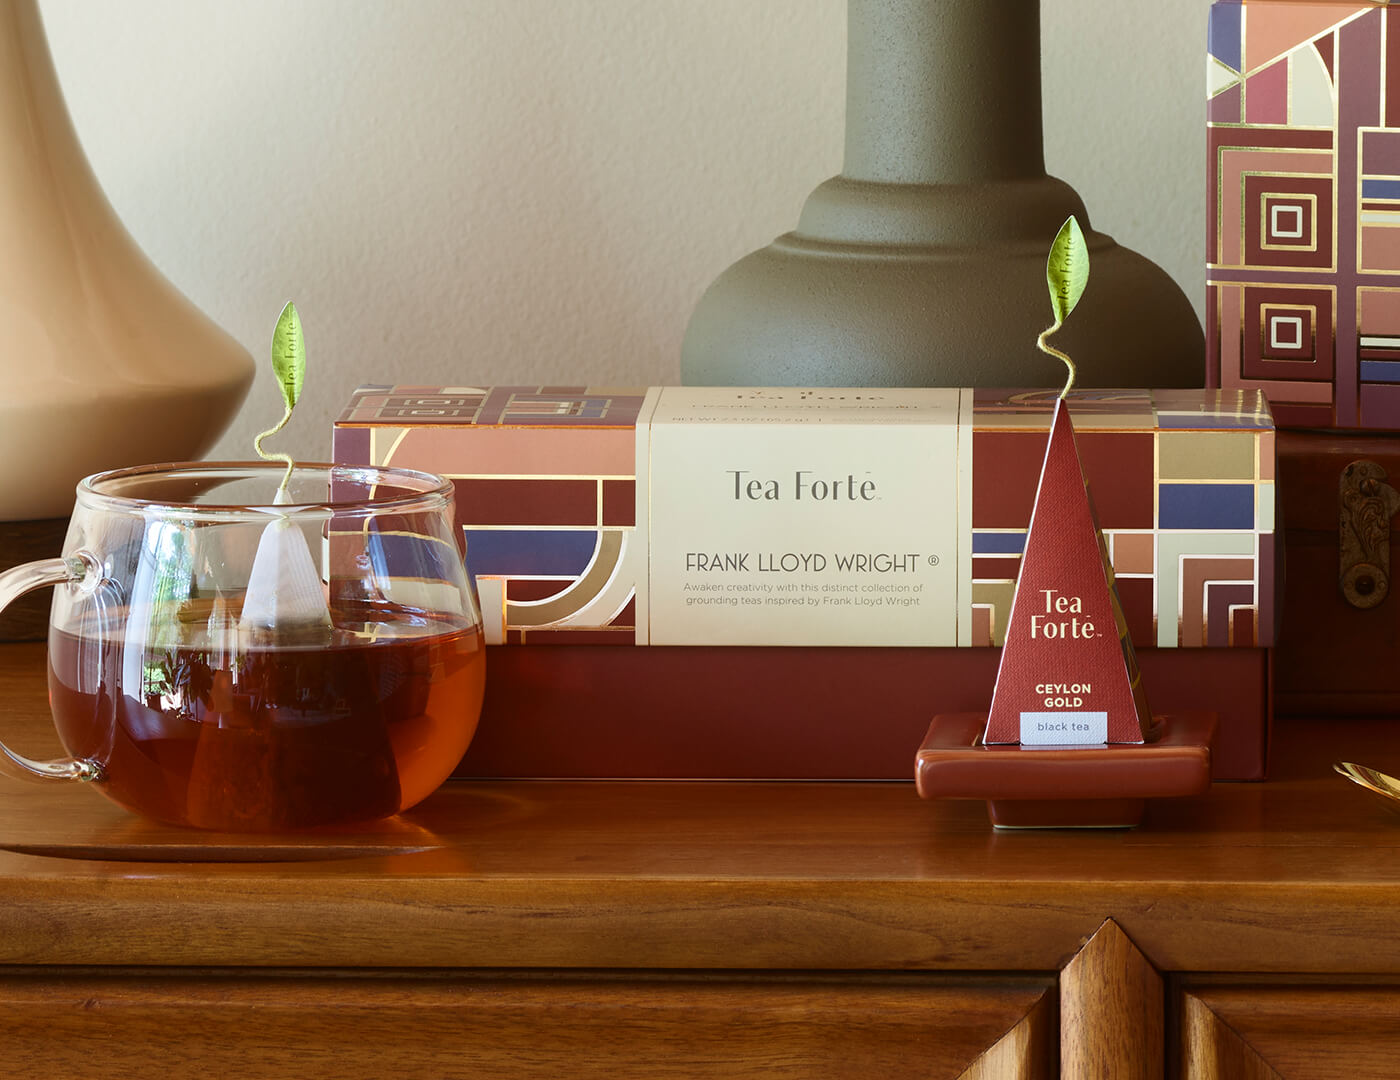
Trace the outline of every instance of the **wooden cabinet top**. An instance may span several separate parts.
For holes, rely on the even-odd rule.
[[[1400,816],[1331,772],[1339,756],[1400,772],[1400,730],[1383,722],[1312,721],[1278,725],[1271,782],[1217,785],[1203,798],[1157,803],[1136,831],[994,832],[980,803],[925,804],[908,783],[452,782],[414,811],[369,830],[259,841],[163,827],[139,820],[77,785],[40,787],[0,778],[0,962],[11,964],[770,969],[1050,970],[1059,968],[1106,918],[1113,918],[1163,970],[1400,973]],[[0,646],[0,725],[14,749],[41,757],[59,752],[48,720],[40,647]]]

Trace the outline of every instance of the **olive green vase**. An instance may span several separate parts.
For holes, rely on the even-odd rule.
[[[1086,233],[1092,268],[1087,293],[1055,343],[1075,355],[1083,386],[1200,386],[1204,371],[1203,332],[1190,302],[1164,270],[1092,228],[1082,200],[1068,184],[1045,174],[1041,119],[1038,0],[849,0],[847,105],[844,170],[809,195],[795,230],[730,266],[704,293],[687,328],[682,351],[682,381],[701,385],[1058,385],[1063,369],[1035,348],[1036,335],[1052,321],[1044,269],[1049,246],[1065,218],[1075,213]]]

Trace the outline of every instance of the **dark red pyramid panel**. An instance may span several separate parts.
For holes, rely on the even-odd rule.
[[[1151,721],[1139,672],[1116,592],[1113,575],[1081,467],[1068,406],[1062,399],[1055,410],[1010,618],[985,738],[988,743],[1052,744],[1141,743]]]

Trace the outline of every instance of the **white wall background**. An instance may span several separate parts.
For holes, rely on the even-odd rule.
[[[258,384],[215,455],[250,457],[252,435],[281,414],[266,358],[272,328],[284,299],[295,298],[304,318],[309,356],[307,392],[282,444],[306,459],[329,454],[329,424],[356,383],[378,381],[650,384],[679,381],[679,346],[693,303],[725,265],[794,226],[806,193],[841,167],[845,48],[845,0],[40,0],[58,71],[80,138],[113,205],[154,262],[203,309],[247,346],[261,366]],[[1080,189],[1095,227],[1162,264],[1201,309],[1204,289],[1204,59],[1207,0],[1044,0],[1042,18],[1046,166]]]

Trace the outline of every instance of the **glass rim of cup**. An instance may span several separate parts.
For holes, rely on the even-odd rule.
[[[395,466],[370,466],[315,462],[296,462],[292,475],[321,473],[348,483],[359,483],[373,491],[377,486],[396,482],[422,485],[418,490],[404,490],[390,496],[286,503],[226,503],[185,501],[117,494],[103,488],[124,481],[136,481],[143,477],[176,476],[182,473],[246,475],[265,472],[271,481],[286,470],[286,464],[278,461],[201,461],[158,463],[107,470],[84,477],[76,487],[77,505],[87,509],[160,517],[221,520],[246,516],[254,520],[275,516],[300,517],[326,517],[331,515],[434,512],[449,504],[456,492],[451,481],[437,474]]]

